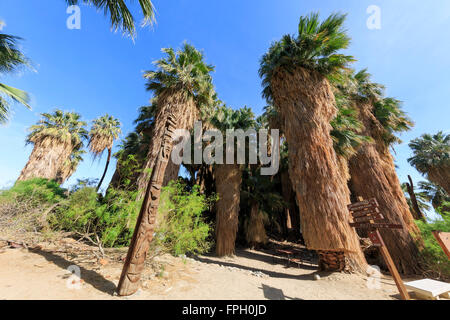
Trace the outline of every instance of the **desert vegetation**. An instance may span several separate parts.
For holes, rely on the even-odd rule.
[[[26,141],[33,149],[14,186],[0,192],[0,231],[13,238],[29,233],[49,237],[54,233],[62,233],[102,248],[126,247],[130,245],[140,212],[146,211],[156,198],[159,202],[157,217],[151,221],[153,230],[149,258],[161,252],[176,255],[213,253],[219,257],[232,256],[237,247],[265,248],[270,239],[288,240],[318,253],[325,252],[343,260],[344,267],[338,270],[324,260],[317,263],[325,271],[365,272],[368,263],[384,264],[361,244],[368,236],[364,229],[353,229],[347,205],[360,199],[376,198],[381,212],[389,221],[403,226],[402,230],[382,230],[383,239],[400,273],[449,279],[450,265],[431,233],[434,229],[450,233],[450,136],[442,132],[424,135],[409,142],[412,154],[409,163],[426,178],[414,186],[412,181],[402,184],[397,175],[392,149],[401,142],[399,134],[411,129],[414,124],[399,99],[386,96],[384,86],[372,81],[369,71],[351,69],[356,57],[343,53],[349,46],[350,38],[344,27],[346,15],[336,13],[324,18],[314,13],[299,18],[298,29],[274,42],[261,57],[259,73],[262,84],[262,95],[268,104],[258,117],[248,106],[230,107],[221,99],[213,84],[214,65],[207,63],[203,52],[185,41],[179,49],[164,48],[153,69],[144,73],[147,91],[152,95],[148,105],[139,108],[134,130],[116,143],[122,132],[120,120],[108,114],[93,119],[90,129],[80,113],[58,110],[41,114],[41,119],[30,128]],[[195,121],[202,121],[203,129],[216,129],[224,135],[230,129],[280,130],[280,168],[274,176],[261,175],[262,163],[252,164],[247,157],[239,164],[204,163],[200,164],[168,162],[159,173],[164,177],[161,194],[154,196],[149,190],[151,174],[160,169],[156,164],[162,152],[171,152],[176,141],[167,141],[166,129],[173,120],[178,128],[193,132]],[[109,14],[113,28],[120,28],[132,36],[135,32],[134,19],[126,7],[118,5],[120,1],[84,1],[66,0],[68,4],[89,3]],[[17,37],[0,33],[0,73],[8,73],[29,62],[16,46]],[[107,151],[107,158],[103,171],[68,188],[61,187],[75,172],[88,153],[95,159]],[[29,97],[25,92],[0,83],[0,122],[8,119],[10,98],[28,107]],[[154,19],[154,9],[150,1],[138,1],[148,22]],[[113,157],[115,160],[114,174],[108,185],[105,179]],[[264,146],[274,153],[278,152],[270,141]],[[431,220],[426,214],[433,211],[437,218]],[[205,147],[212,143],[203,141]]]

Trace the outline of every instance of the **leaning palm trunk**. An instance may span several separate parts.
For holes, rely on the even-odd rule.
[[[109,165],[111,157],[111,148],[108,148],[108,153],[107,160],[103,174],[97,186],[96,190],[98,191],[100,188],[106,175]]]
[[[275,104],[285,122],[283,126],[289,147],[289,172],[301,214],[300,221],[304,238],[308,248],[321,251],[334,252],[338,255],[344,253],[347,270],[356,272],[365,270],[367,264],[359,244],[359,240],[355,231],[349,225],[349,213],[346,206],[350,203],[350,195],[345,174],[339,168],[338,159],[333,147],[333,142],[330,134],[331,128],[330,121],[337,113],[334,96],[327,80],[322,75],[297,67],[291,72],[276,70],[272,77],[271,86]]]
[[[418,266],[419,253],[416,245],[410,233],[417,233],[418,230],[410,211],[396,175],[394,163],[387,147],[380,142],[376,144],[371,143],[365,144],[360,148],[358,152],[349,162],[351,176],[350,187],[354,196],[366,199],[375,198],[379,204],[380,211],[384,217],[392,223],[401,224],[405,227],[401,230],[383,229],[379,230],[399,272],[409,274],[416,273],[419,271]],[[371,105],[366,104],[361,106],[359,113],[359,118],[365,128],[361,134],[377,139],[381,126],[371,112]]]
[[[72,151],[72,147],[70,143],[62,143],[51,138],[45,138],[44,140],[35,142],[33,150],[26,165],[21,172],[18,181],[27,180],[33,178],[45,178],[51,180],[56,180],[61,182],[60,174],[66,160],[68,160]]]
[[[246,239],[248,244],[252,246],[256,246],[267,243],[267,237],[264,225],[264,219],[259,209],[259,205],[257,201],[253,201],[251,207],[250,217],[247,222],[246,231],[245,236],[246,234]]]
[[[240,188],[242,180],[242,171],[239,164],[224,164],[220,165],[216,165],[215,170],[216,190],[219,197],[216,206],[217,213],[216,216],[216,253],[219,257],[224,256],[230,256],[234,254],[235,250],[235,243],[238,226],[238,219],[240,200]]]

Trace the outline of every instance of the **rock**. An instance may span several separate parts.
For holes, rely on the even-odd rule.
[[[314,274],[313,278],[314,276],[314,280],[316,280],[317,281],[321,279],[321,278],[318,274]]]
[[[166,279],[169,278],[169,272],[165,271],[163,272],[162,273],[162,277]]]
[[[98,263],[103,266],[107,265],[109,262],[107,259],[102,258],[98,260]]]

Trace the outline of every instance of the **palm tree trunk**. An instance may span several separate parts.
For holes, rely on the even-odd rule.
[[[392,223],[400,224],[404,226],[403,230],[381,229],[380,232],[399,272],[407,274],[418,273],[419,252],[411,233],[417,233],[418,229],[411,214],[395,170],[395,165],[387,147],[381,142],[378,143],[366,144],[361,147],[358,152],[349,162],[350,173],[351,177],[350,186],[354,197],[362,197],[365,199],[375,198],[379,204],[380,211],[384,217]],[[361,134],[369,136],[377,139],[380,126],[371,111],[371,105],[363,105],[359,111],[359,117],[365,128]]]
[[[168,110],[173,107],[177,109],[180,108],[179,112],[181,116],[179,118],[177,129],[185,129],[189,130],[193,127],[195,119],[197,118],[197,113],[196,108],[192,99],[186,101],[176,93],[172,94],[169,94],[158,97],[158,105],[160,107],[155,118],[154,126],[152,132],[153,136],[149,148],[147,158],[144,164],[143,169],[137,180],[137,187],[138,193],[137,200],[144,198],[146,187],[150,178],[151,170],[154,167],[158,153],[159,148],[159,144],[164,134],[164,126],[167,121],[168,114]]]
[[[42,141],[36,142],[32,152],[27,163],[21,172],[18,181],[22,181],[34,178],[45,178],[51,180],[59,180],[59,173],[61,170],[65,161],[69,158],[73,147],[69,144],[59,143],[54,141],[50,141],[50,137]]]
[[[246,239],[248,244],[254,247],[263,244],[267,244],[267,237],[264,225],[264,220],[262,215],[259,209],[259,205],[257,201],[252,201],[251,206],[250,217],[247,223],[246,230]]]
[[[111,148],[108,148],[108,155],[107,160],[103,174],[100,180],[96,189],[97,193],[102,184],[107,172],[111,157]]]
[[[153,170],[150,179],[136,224],[135,230],[130,245],[126,259],[118,285],[118,294],[122,296],[127,296],[136,292],[139,287],[139,282],[149,248],[152,240],[156,222],[156,217],[160,199],[160,194],[165,173],[166,168],[168,164],[173,145],[173,134],[176,128],[176,121],[174,115],[169,115],[164,130],[164,134],[163,138],[160,142],[160,150]]]
[[[299,226],[300,214],[296,208],[294,191],[292,189],[292,184],[290,180],[289,173],[287,172],[281,172],[280,176],[281,182],[283,200],[286,202],[287,206],[285,209],[285,213],[287,234],[287,238],[293,238],[293,240],[298,240],[300,235],[300,224]]]
[[[448,195],[450,195],[450,166],[445,166],[441,168],[435,168],[430,170],[427,175],[429,180],[435,184],[440,186],[445,190]]]
[[[426,219],[419,206],[416,195],[414,189],[414,184],[410,175],[408,175],[408,177],[409,183],[406,183],[407,190],[410,196],[410,198],[413,210],[412,211],[416,220],[422,220],[426,223]]]
[[[330,121],[337,113],[334,96],[327,80],[319,74],[299,67],[289,72],[278,69],[273,75],[271,84],[275,105],[282,115],[287,142],[289,146],[289,172],[301,214],[300,221],[306,245],[309,249],[330,252],[334,252],[338,255],[344,254],[347,262],[346,269],[357,272],[364,272],[367,266],[356,232],[349,224],[350,220],[347,206],[350,202],[350,195],[345,174],[340,170],[338,159],[333,147],[333,142],[330,134],[331,128]]]
[[[238,226],[238,220],[240,200],[240,188],[242,180],[242,171],[239,164],[223,164],[215,166],[215,172],[216,190],[219,197],[216,206],[217,211],[216,216],[216,254],[220,257],[233,255],[235,251],[235,243]]]

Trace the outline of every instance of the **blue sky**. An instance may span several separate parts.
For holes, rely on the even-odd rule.
[[[258,70],[260,58],[273,41],[288,33],[295,33],[299,16],[318,10],[323,17],[335,11],[349,13],[346,26],[352,39],[351,47],[347,51],[358,59],[355,69],[368,68],[373,75],[373,80],[387,86],[387,94],[404,101],[404,110],[416,121],[414,129],[400,137],[406,142],[394,148],[400,180],[405,182],[409,173],[417,181],[423,178],[405,161],[411,153],[406,143],[426,132],[434,133],[440,130],[449,131],[450,108],[448,104],[450,100],[450,4],[448,0],[419,1],[415,0],[355,1],[332,0],[322,1],[278,0],[213,1],[187,0],[153,0],[157,10],[157,24],[152,28],[138,29],[138,35],[134,42],[118,33],[111,32],[108,19],[91,7],[81,6],[81,30],[69,30],[66,26],[67,14],[64,0],[41,1],[35,0],[1,0],[0,5],[0,19],[6,22],[2,32],[23,37],[21,47],[34,64],[36,71],[25,70],[15,75],[2,77],[1,81],[31,93],[33,110],[29,111],[19,105],[14,106],[14,114],[9,124],[0,127],[0,189],[13,183],[26,163],[32,146],[25,146],[26,128],[38,121],[40,112],[48,112],[56,108],[79,112],[87,122],[107,112],[119,118],[123,125],[123,137],[131,130],[139,107],[146,104],[151,96],[144,88],[143,71],[152,69],[152,62],[162,56],[160,49],[164,47],[178,47],[186,40],[205,52],[207,62],[215,65],[214,82],[221,99],[236,108],[248,105],[259,115],[265,103],[261,96],[261,88]],[[67,184],[73,183],[78,178],[100,178],[106,157],[95,162],[87,156]],[[381,8],[381,30],[369,30],[365,24],[369,16],[365,11],[370,4]],[[110,181],[115,165],[113,160],[106,181]]]

